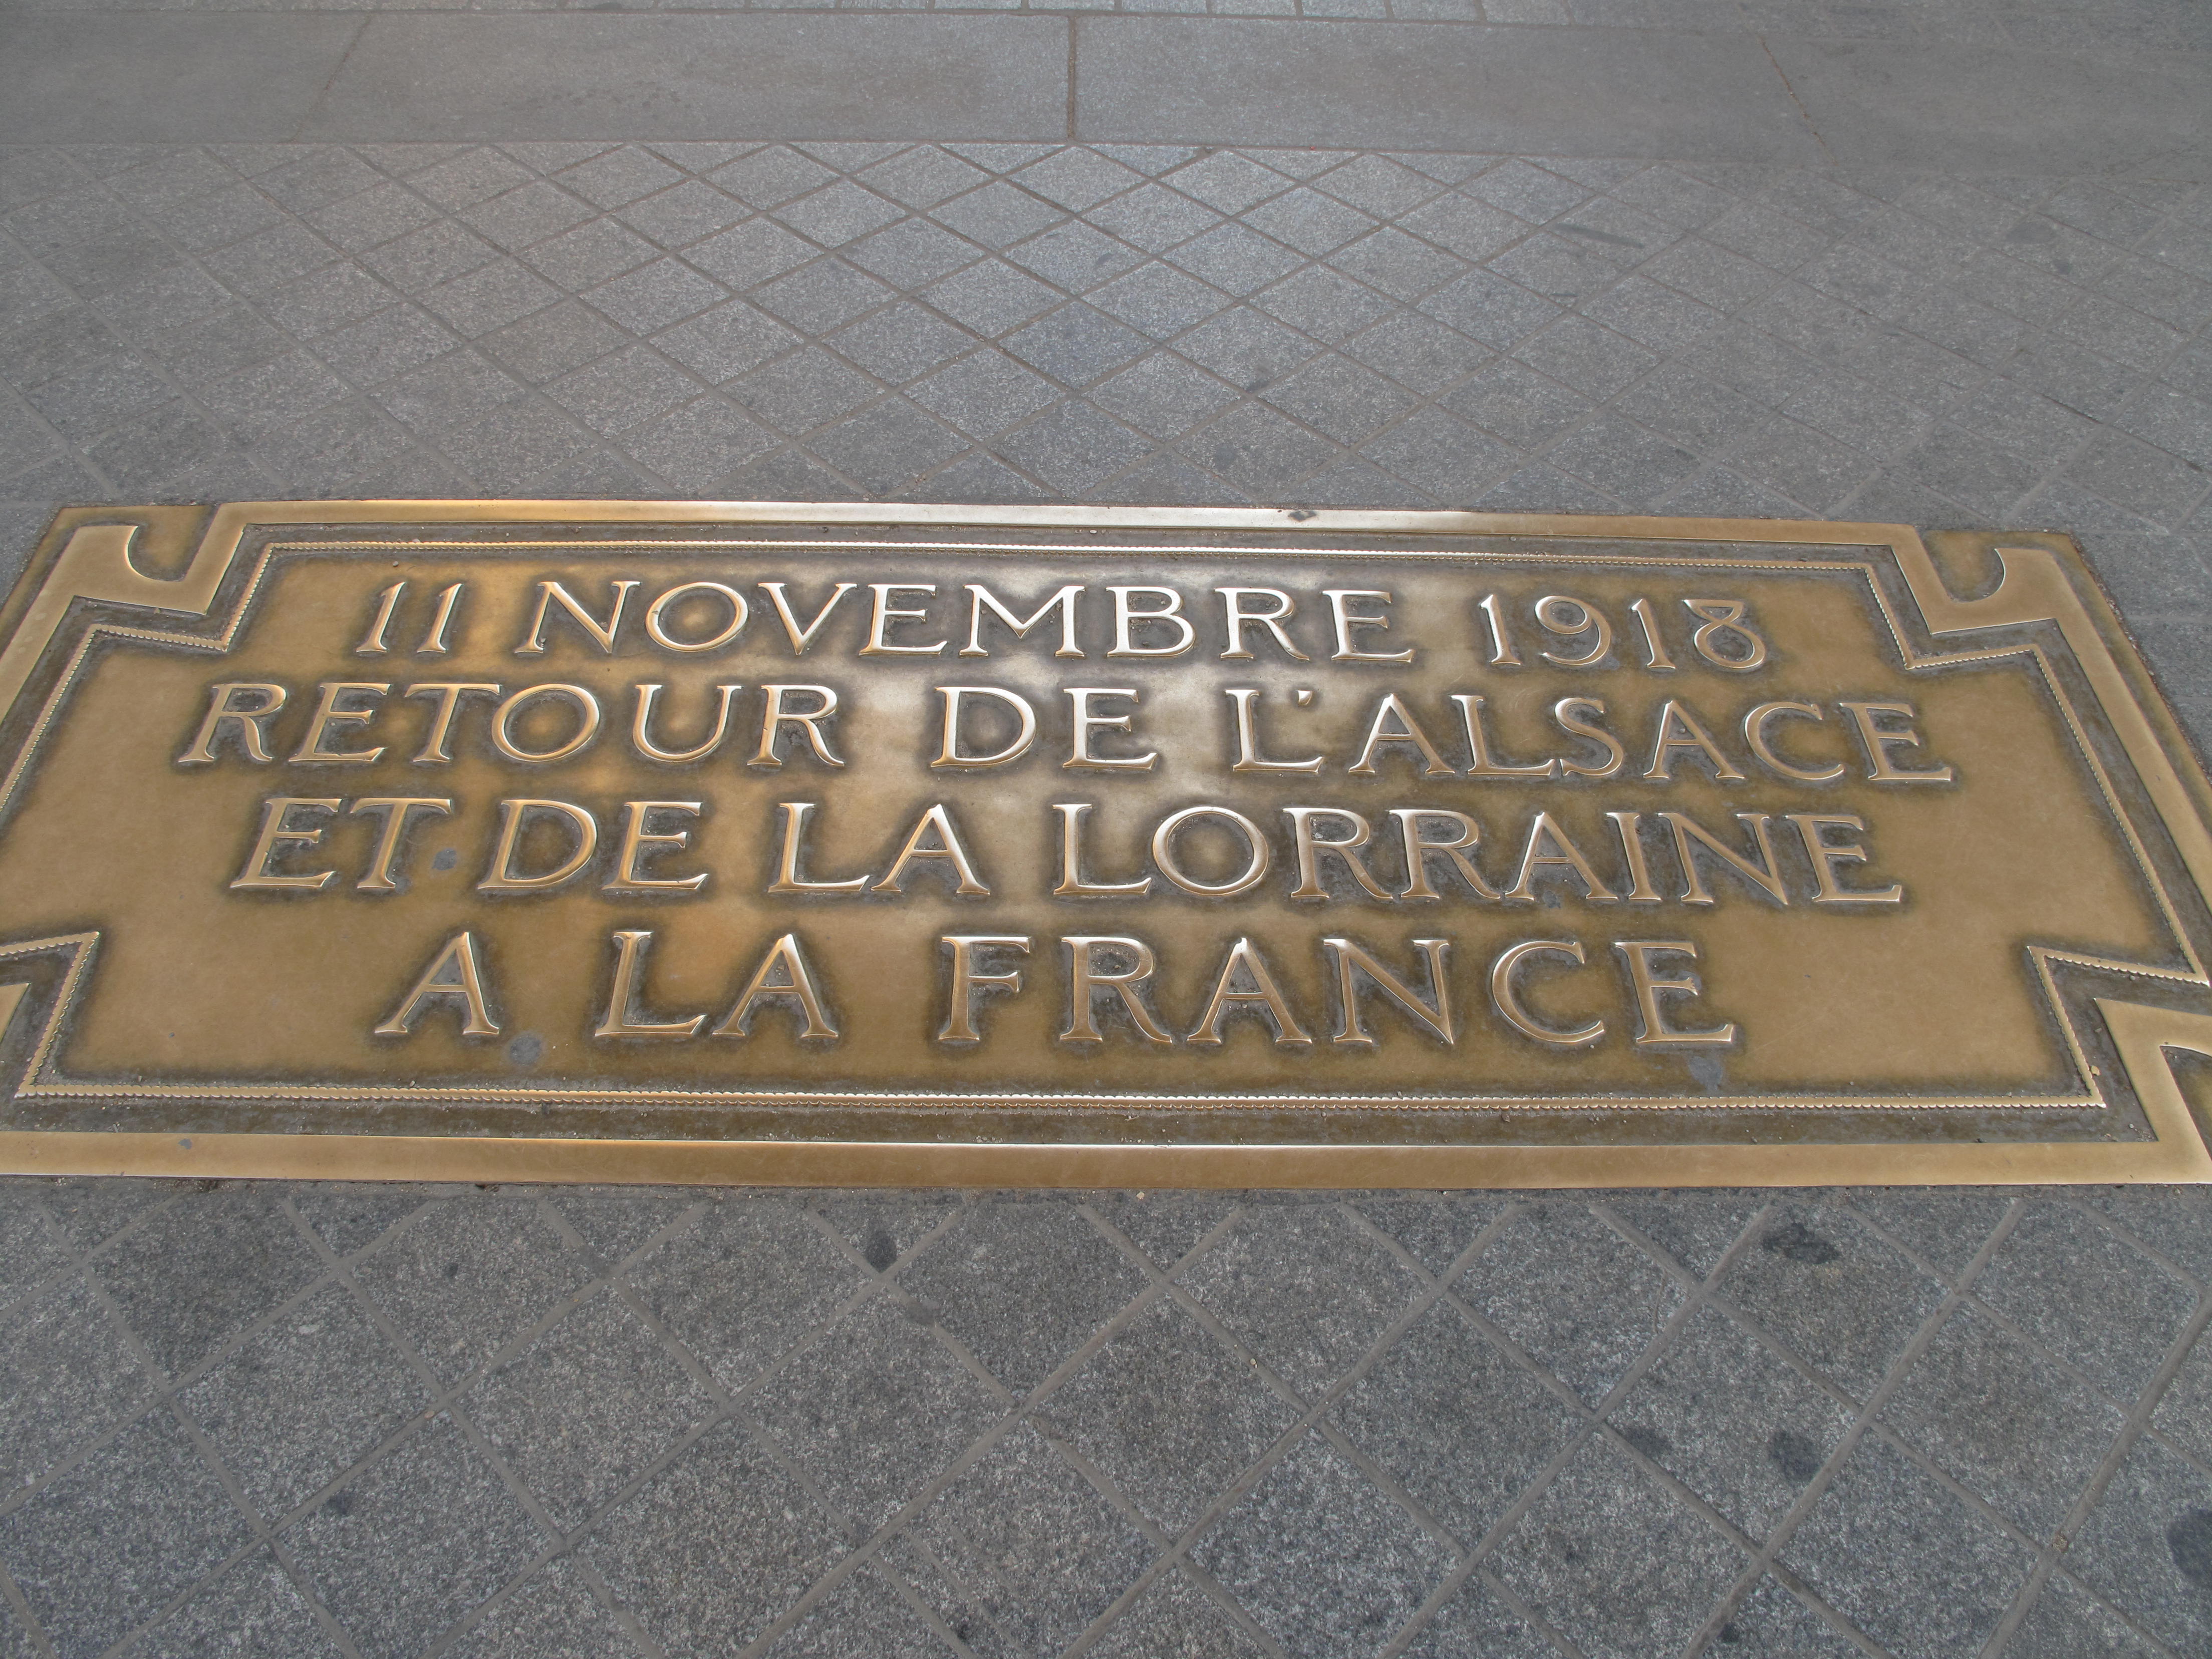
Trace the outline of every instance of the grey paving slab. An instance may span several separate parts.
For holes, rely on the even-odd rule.
[[[1820,148],[1764,52],[1749,38],[1666,37],[1595,28],[1565,32],[1495,27],[1445,29],[1376,23],[1115,16],[1082,25],[1077,59],[1076,131],[1093,142],[1299,144],[1384,149],[1447,149],[1817,161]]]
[[[2109,57],[2094,51],[2040,52],[1975,46],[1801,40],[1773,35],[1766,44],[1829,152],[1844,167],[1929,167],[1952,173],[2038,171],[2049,167],[2113,173],[2147,173],[2170,178],[2202,178],[2212,152],[2207,125],[2212,60],[2186,53],[2164,53],[2153,59]]]
[[[283,140],[295,137],[362,28],[362,19],[349,15],[156,15],[102,13],[73,15],[27,14],[12,10],[0,18],[0,143],[36,143],[64,134],[84,143],[189,142],[199,138],[245,142]]]
[[[297,126],[299,136],[359,141],[474,138],[715,139],[733,132],[770,133],[793,139],[909,137],[923,133],[980,140],[1051,139],[1066,131],[1067,34],[1064,23],[1026,17],[844,16],[828,21],[792,15],[666,16],[547,15],[495,18],[410,14],[374,17]]]

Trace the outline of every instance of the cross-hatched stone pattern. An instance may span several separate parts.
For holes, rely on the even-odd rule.
[[[1851,1192],[1576,1196],[725,1194],[17,1180],[0,1184],[6,1476],[0,1507],[0,1650],[12,1654],[528,1655],[2198,1655],[2212,1634],[2212,1202],[2204,1193]]]
[[[537,144],[132,147],[0,151],[0,532],[20,550],[58,501],[394,494],[1209,501],[1654,512],[2059,526],[2084,535],[2190,714],[2212,714],[2186,635],[2212,536],[2212,187],[2149,180],[1859,176],[1747,166],[1138,146]]]

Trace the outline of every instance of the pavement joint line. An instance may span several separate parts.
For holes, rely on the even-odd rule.
[[[2063,1559],[2132,1450],[2151,1430],[2150,1420],[2168,1387],[2212,1321],[2212,1294],[2200,1289],[2197,1307],[2170,1346],[2161,1364],[2138,1400],[2127,1413],[2123,1425],[2051,1537],[2040,1543],[2034,1565],[2003,1617],[1986,1651],[1996,1655],[2027,1619],[2051,1573],[2062,1566]],[[2164,1640],[2142,1629],[2124,1609],[2107,1607],[2139,1634],[2155,1641],[2162,1650],[2169,1647]],[[2105,1606],[2104,1598],[2085,1586],[2082,1591]],[[2189,1461],[2203,1474],[2202,1463],[2191,1457]]]
[[[248,1541],[175,1592],[106,1645],[102,1653],[121,1651],[138,1635],[163,1623],[204,1584],[219,1579],[258,1549],[268,1549],[302,1597],[319,1627],[348,1659],[360,1659],[349,1636],[336,1620],[283,1542],[245,1497],[241,1485],[183,1401],[181,1386],[157,1361],[94,1272],[95,1252],[74,1246],[64,1235],[63,1240],[92,1296],[154,1387],[151,1395],[112,1432],[70,1463],[79,1468],[98,1451],[118,1442],[131,1428],[166,1413],[180,1429],[204,1467],[219,1484],[232,1510],[249,1529]],[[140,1225],[176,1206],[175,1195],[101,1243],[102,1250],[124,1240]],[[26,1627],[52,1650],[50,1638],[26,1604]],[[10,1509],[18,1510],[55,1482],[51,1473]],[[287,1199],[282,1207],[296,1231],[301,1224]],[[302,1300],[319,1285],[319,1279],[297,1299]]]
[[[1752,1565],[1724,1604],[1732,1607],[1756,1584],[1759,1575],[1778,1565],[1778,1559],[1801,1526],[1826,1496],[1895,1390],[1968,1293],[1975,1280],[2017,1225],[2027,1202],[2017,1196],[1947,1292],[1902,1347],[1820,1469],[1806,1485],[1796,1502],[1774,1523]],[[1716,1612],[1693,1645],[1693,1650],[1715,1640],[1727,1614]],[[1844,1619],[1838,1632],[1848,1638],[1871,1646],[1873,1641]]]

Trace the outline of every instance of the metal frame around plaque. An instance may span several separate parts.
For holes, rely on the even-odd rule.
[[[685,1135],[353,1133],[340,1113],[329,1130],[134,1127],[134,1103],[213,1097],[304,1105],[407,1096],[404,1085],[350,1085],[304,1077],[241,1084],[72,1079],[64,1062],[98,932],[29,937],[0,927],[0,1076],[17,1100],[95,1102],[106,1127],[0,1127],[0,1170],[24,1173],[322,1178],[994,1186],[1565,1187],[2212,1182],[2212,1153],[2167,1051],[2212,1056],[2212,988],[2199,953],[2212,897],[2212,787],[2115,612],[2069,539],[2044,533],[1920,535],[1896,525],[1366,511],[919,507],[723,502],[412,501],[235,503],[217,508],[72,509],[59,515],[0,615],[1,843],[88,665],[108,649],[222,655],[253,617],[272,560],[338,553],[404,561],[465,544],[476,554],[593,547],[612,537],[672,554],[699,533],[803,526],[895,552],[957,545],[960,533],[1030,538],[1065,556],[1079,536],[1121,536],[1139,550],[1296,555],[1357,541],[1357,557],[1485,544],[1510,561],[1554,546],[1566,561],[1648,562],[1693,544],[1705,568],[1836,549],[1830,569],[1861,571],[1906,670],[2031,656],[2172,927],[2180,967],[2156,968],[2029,945],[2080,1075],[2079,1107],[2100,1111],[2124,1092],[2139,1129],[2107,1139],[1824,1139],[1801,1132],[1762,1140],[1320,1139],[995,1138],[974,1125],[943,1135]],[[2052,963],[2123,976],[2142,994],[2094,995],[2100,1067],[2056,993]],[[1709,1098],[1565,1101],[1587,1118],[1711,1109]],[[1776,1103],[1808,1116],[1869,1103],[1841,1099]],[[1963,1103],[1934,1095],[1910,1104],[1941,1113]]]

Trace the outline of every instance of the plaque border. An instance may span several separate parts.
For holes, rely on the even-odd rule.
[[[460,1182],[1049,1188],[1554,1188],[2212,1182],[2212,1149],[2164,1054],[2171,1048],[2212,1057],[2212,1017],[2103,997],[2094,1000],[2154,1139],[2110,1142],[1695,1144],[1608,1146],[981,1143],[970,1141],[732,1140],[246,1132],[181,1135],[138,1131],[0,1130],[0,1173]],[[409,500],[229,503],[218,507],[69,508],[58,514],[0,614],[0,720],[14,715],[82,600],[178,621],[204,620],[253,531],[411,524],[650,527],[768,526],[1246,532],[1723,543],[1865,549],[1887,553],[1931,640],[2033,623],[2054,624],[2200,896],[2212,903],[2212,784],[2109,599],[2070,537],[2044,532],[1948,532],[1932,538],[1946,552],[1994,555],[2001,577],[1987,592],[1964,599],[1951,591],[1927,542],[1910,526],[1848,522],[1291,508],[1021,507],[702,501]],[[0,1036],[14,1028],[30,986],[5,982],[9,960],[81,946],[73,939],[0,941]],[[8,782],[57,712],[66,668],[11,764]],[[78,977],[72,969],[32,1046],[42,1054],[58,1027]],[[176,572],[149,575],[141,556]],[[102,625],[124,638],[146,630]]]

